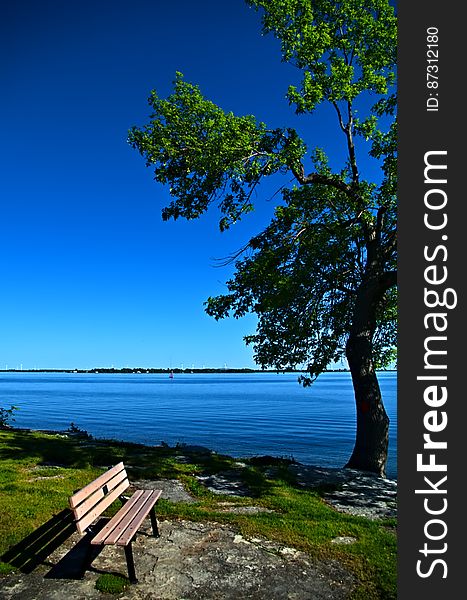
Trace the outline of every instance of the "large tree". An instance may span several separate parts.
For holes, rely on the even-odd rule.
[[[321,103],[332,105],[342,137],[342,168],[332,169],[324,151],[317,147],[309,149],[293,128],[272,129],[252,116],[235,116],[204,98],[198,86],[186,82],[178,72],[172,95],[162,100],[154,90],[148,100],[153,110],[147,125],[130,129],[129,141],[155,170],[155,181],[169,185],[173,201],[163,211],[163,218],[197,218],[214,202],[220,207],[220,230],[224,230],[253,208],[253,193],[264,179],[278,173],[287,174],[272,221],[235,256],[236,271],[227,285],[228,293],[208,299],[206,311],[217,319],[253,312],[258,316],[257,332],[245,339],[254,346],[255,360],[264,367],[284,368],[306,365],[307,374],[300,379],[307,386],[334,361],[347,357],[355,392],[357,423],[355,448],[346,466],[385,474],[389,421],[382,401],[376,370],[394,360],[396,309],[396,103],[395,95],[396,17],[388,0],[248,0],[248,4],[261,11],[263,28],[280,39],[283,59],[295,65],[302,73],[299,85],[289,87],[287,97],[297,114],[312,115]],[[377,165],[377,177],[369,181],[361,175],[362,158]]]

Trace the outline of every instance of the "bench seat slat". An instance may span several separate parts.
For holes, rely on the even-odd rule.
[[[131,509],[134,504],[142,494],[144,490],[137,490],[132,496],[122,507],[105,525],[96,535],[91,541],[91,544],[103,544],[108,537],[112,532],[119,524],[120,522]]]
[[[158,500],[161,494],[161,490],[138,490],[123,507],[95,537],[90,544],[113,544],[125,546],[130,542],[145,519]]]
[[[132,539],[147,516],[158,500],[162,492],[159,490],[155,490],[151,491],[148,491],[147,497],[144,503],[139,507],[139,511],[135,515],[129,526],[125,528],[116,542],[117,545],[122,546],[126,546]]]

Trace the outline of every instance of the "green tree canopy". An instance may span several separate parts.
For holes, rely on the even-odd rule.
[[[261,11],[264,30],[280,39],[283,60],[294,64],[301,72],[301,85],[288,88],[287,97],[297,114],[312,115],[322,102],[333,107],[342,136],[343,162],[338,170],[331,168],[327,155],[317,144],[310,149],[294,128],[272,128],[252,117],[230,114],[203,97],[199,87],[186,81],[178,72],[171,96],[162,100],[154,90],[149,99],[152,111],[148,125],[131,129],[128,140],[154,169],[156,182],[169,185],[173,201],[163,211],[163,218],[198,218],[213,202],[219,206],[221,231],[253,209],[253,194],[263,179],[277,173],[293,175],[294,185],[285,186],[271,223],[236,255],[236,273],[227,283],[228,293],[207,300],[206,311],[217,319],[254,312],[258,317],[257,332],[245,339],[254,346],[255,360],[263,366],[283,368],[306,364],[309,375],[302,380],[308,384],[334,361],[346,355],[352,373],[357,407],[357,442],[348,465],[383,472],[387,453],[387,418],[382,403],[375,370],[394,359],[396,311],[396,98],[395,94],[396,18],[388,0],[247,0],[249,5]],[[381,172],[374,181],[361,177],[361,157],[373,159]]]

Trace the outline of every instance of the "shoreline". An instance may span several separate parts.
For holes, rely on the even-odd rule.
[[[306,373],[306,370],[292,369],[277,370],[275,369],[225,368],[188,368],[184,369],[178,368],[154,368],[137,367],[133,368],[120,368],[122,369],[108,368],[74,369],[0,369],[0,373],[60,373],[93,374],[97,373],[108,374],[165,374],[169,375],[172,371],[175,374],[207,374],[211,373],[218,374],[232,374],[236,373],[245,374],[263,373],[268,374],[295,374]],[[350,373],[350,369],[329,369],[322,372],[325,373]],[[397,373],[397,369],[380,369],[376,373]]]
[[[259,463],[269,460],[273,462],[288,464],[295,470],[302,475],[307,486],[316,487],[323,485],[339,485],[360,477],[391,482],[397,486],[397,477],[383,477],[369,471],[361,471],[345,467],[332,467],[300,462],[293,458],[282,456],[256,454],[251,456],[235,456],[213,450],[207,447],[194,444],[176,443],[173,447],[163,441],[159,444],[150,445],[121,439],[96,437],[81,429],[71,430],[57,430],[14,427],[0,429],[0,431],[28,433],[38,433],[58,436],[81,440],[90,444],[108,444],[151,449],[165,449],[173,451],[183,451],[195,455],[205,455],[221,457],[226,457],[241,464],[245,461],[253,461]]]

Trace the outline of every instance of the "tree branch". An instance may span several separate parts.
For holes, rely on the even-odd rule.
[[[351,166],[353,178],[354,183],[358,183],[359,179],[359,174],[357,164],[355,148],[352,131],[353,127],[353,123],[352,106],[350,101],[347,102],[348,117],[348,121],[346,129],[347,143],[348,144],[349,158]]]
[[[330,186],[343,192],[350,197],[355,199],[359,199],[359,195],[357,194],[352,186],[340,180],[324,175],[318,173],[314,173],[307,175],[304,174],[304,168],[301,163],[299,169],[292,166],[291,171],[299,183],[303,185],[307,185],[315,183]]]
[[[342,115],[342,114],[338,105],[335,101],[332,103],[337,113],[339,122],[341,128],[344,133],[346,132],[346,127],[343,120]]]

